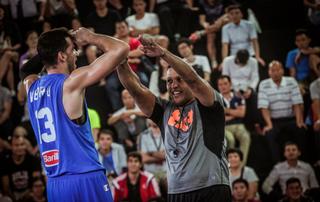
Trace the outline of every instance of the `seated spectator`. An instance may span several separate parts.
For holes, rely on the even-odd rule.
[[[92,109],[93,108],[88,108],[88,114],[93,137],[95,143],[97,143],[98,139],[98,134],[100,130],[101,126],[100,116],[99,115],[96,110]]]
[[[3,194],[10,197],[15,200],[19,200],[27,194],[28,194],[31,187],[31,183],[34,177],[41,177],[41,170],[40,161],[26,152],[26,148],[25,139],[21,137],[16,138],[12,138],[11,142],[12,154],[5,159],[4,165],[6,165],[4,173],[1,179],[3,187]]]
[[[72,17],[71,24],[71,29],[75,31],[76,30],[78,30],[81,26],[82,28],[82,24],[79,18],[78,17],[74,17],[73,19]]]
[[[320,57],[317,55],[320,54],[320,48],[316,47],[314,48],[310,47],[311,40],[307,31],[307,30],[300,29],[296,31],[295,36],[295,43],[297,47],[296,49],[290,51],[287,56],[286,64],[286,68],[289,69],[290,76],[295,77],[298,82],[301,86],[304,91],[309,88],[309,85],[312,78],[312,74],[316,75],[317,77],[320,76],[320,70],[317,69],[317,67],[320,63]]]
[[[223,97],[225,104],[226,102],[225,115],[226,124],[225,129],[225,134],[228,144],[228,148],[235,148],[236,140],[240,141],[239,142],[240,149],[244,155],[243,161],[243,165],[246,165],[249,150],[251,141],[250,134],[246,129],[243,123],[242,119],[245,115],[246,106],[245,104],[245,100],[238,96],[234,94],[231,90],[231,81],[229,76],[223,75],[218,79],[218,87],[219,91]]]
[[[258,39],[256,31],[252,23],[246,20],[243,20],[243,15],[239,5],[232,5],[227,7],[227,11],[229,16],[230,16],[231,22],[223,26],[222,31],[222,60],[229,55],[235,55],[239,49],[244,49],[249,50],[250,56],[254,56],[261,65],[265,67],[265,62],[261,57]],[[230,53],[228,52],[230,47]]]
[[[43,178],[41,177],[35,177],[32,181],[31,189],[30,193],[22,198],[19,202],[47,202],[47,200],[45,192],[45,182]]]
[[[289,178],[286,182],[286,193],[284,197],[280,202],[290,202],[294,201],[303,202],[312,202],[314,201],[310,198],[303,195],[303,191],[300,180],[298,178],[292,177],[293,178]]]
[[[5,140],[7,140],[10,135],[11,135],[12,129],[12,124],[10,118],[10,116],[12,108],[12,100],[10,91],[6,88],[1,85],[1,82],[0,85],[0,124],[1,138]]]
[[[126,150],[134,150],[136,147],[136,141],[137,135],[141,133],[142,131],[146,129],[146,121],[144,117],[143,118],[144,115],[138,107],[137,107],[133,98],[126,89],[122,91],[122,102],[124,106],[124,107],[120,109],[111,115],[111,116],[108,120],[108,124],[114,126],[117,132],[119,141],[124,144]]]
[[[193,52],[193,47],[192,43],[189,39],[183,38],[179,40],[179,41],[177,44],[177,48],[179,53],[184,60],[186,62],[193,67],[198,74],[207,81],[210,81],[211,68],[207,57],[206,56],[196,55]]]
[[[249,52],[245,49],[239,49],[235,56],[229,56],[224,59],[222,66],[222,74],[230,76],[232,83],[232,87],[237,96],[246,99],[246,112],[245,121],[246,125],[250,125],[257,124],[262,121],[259,119],[260,115],[257,108],[257,98],[256,89],[259,81],[258,62],[254,57],[250,57]]]
[[[110,8],[117,11],[120,15],[122,20],[126,18],[131,12],[132,9],[131,8],[132,1],[130,0],[108,0],[107,4],[109,8]]]
[[[287,142],[284,148],[284,155],[286,160],[275,165],[269,175],[265,180],[262,186],[262,190],[267,194],[270,194],[276,182],[279,182],[281,189],[283,194],[285,194],[287,189],[286,184],[287,180],[292,177],[296,177],[300,180],[303,192],[310,188],[314,188],[319,187],[313,168],[308,163],[298,160],[300,155],[301,154],[297,144],[292,142]]]
[[[244,165],[243,162],[243,155],[241,151],[237,149],[230,149],[227,151],[227,155],[230,167],[229,166],[230,176],[230,182],[231,186],[237,179],[243,179],[247,181],[248,183],[248,193],[247,198],[250,199],[257,199],[259,198],[258,189],[258,185],[259,179],[254,170],[250,167]]]
[[[266,124],[263,129],[263,133],[267,138],[271,152],[272,160],[277,163],[280,159],[280,148],[283,148],[285,142],[289,141],[293,141],[297,143],[303,152],[306,152],[306,141],[305,126],[303,118],[302,108],[303,100],[297,83],[295,79],[291,77],[287,77],[283,76],[284,72],[282,64],[277,61],[272,61],[269,65],[269,75],[271,78],[264,80],[260,83],[258,97],[258,108],[261,110],[263,118]]]
[[[136,13],[126,18],[126,20],[129,26],[130,30],[130,35],[134,37],[136,37],[142,34],[146,34],[155,35],[159,34],[160,30],[159,21],[157,14],[151,13],[146,12],[146,4],[145,0],[133,0],[133,8]]]
[[[25,64],[28,60],[38,54],[37,50],[38,38],[39,37],[37,32],[33,30],[31,31],[29,31],[26,36],[26,43],[28,47],[28,50],[23,54],[21,56],[19,60],[19,67],[21,68],[23,64]]]
[[[112,181],[112,179],[122,174],[123,170],[127,167],[126,161],[127,157],[124,149],[122,145],[113,142],[114,136],[113,132],[109,130],[104,129],[99,132],[98,139],[99,146],[98,148],[99,156],[99,160],[103,166],[106,170],[106,174],[108,178],[108,180]]]
[[[120,20],[120,18],[119,14],[115,11],[107,7],[107,0],[93,0],[93,1],[95,7],[95,11],[91,12],[87,17],[85,23],[86,27],[92,27],[96,33],[110,35],[108,36],[113,36],[115,33],[115,23]]]
[[[155,175],[156,178],[160,180],[161,179],[166,177],[166,171],[165,150],[160,129],[152,120],[148,119],[147,124],[148,128],[140,134],[139,138],[138,139],[138,149],[140,152],[142,156],[142,160],[144,165],[144,170],[149,172]]]
[[[233,202],[260,202],[259,200],[255,199],[250,199],[248,198],[249,194],[249,184],[245,179],[239,178],[240,179],[236,179],[232,184],[232,190]]]
[[[155,200],[160,197],[160,193],[158,184],[154,176],[150,173],[141,170],[143,166],[141,154],[137,152],[132,152],[128,154],[127,163],[128,167],[128,171],[116,178],[113,182],[114,190],[113,189],[114,202],[129,201],[136,201],[147,202]]]

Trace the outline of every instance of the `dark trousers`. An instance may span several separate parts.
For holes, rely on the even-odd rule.
[[[230,187],[227,185],[215,185],[201,189],[189,192],[178,194],[168,194],[168,202],[231,202],[232,200]]]
[[[281,118],[277,119],[272,119],[273,127],[273,129],[267,132],[266,137],[268,141],[270,150],[271,150],[272,159],[275,163],[280,161],[283,160],[283,156],[284,148],[285,143],[289,141],[293,142],[297,144],[301,152],[301,158],[302,160],[306,160],[306,155],[307,157],[306,150],[306,139],[307,141],[306,134],[306,129],[297,127],[295,118]]]

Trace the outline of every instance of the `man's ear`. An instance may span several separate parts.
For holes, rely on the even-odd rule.
[[[62,52],[58,52],[57,59],[57,63],[62,62],[62,63],[66,61],[67,57],[67,55],[66,54]]]

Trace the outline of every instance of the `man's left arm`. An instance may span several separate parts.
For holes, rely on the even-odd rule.
[[[296,121],[296,123],[297,127],[301,128],[302,127],[306,127],[304,123],[303,116],[303,101],[302,96],[300,92],[300,90],[296,81],[292,77],[291,82],[293,82],[293,86],[291,90],[291,98],[293,105],[293,110],[295,115]]]

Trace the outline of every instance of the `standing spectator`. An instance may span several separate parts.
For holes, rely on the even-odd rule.
[[[303,153],[306,152],[306,145],[305,126],[303,118],[302,108],[303,100],[297,83],[295,79],[291,77],[287,77],[283,76],[284,72],[282,64],[277,61],[272,61],[269,65],[269,74],[270,78],[262,81],[259,86],[258,103],[258,108],[261,110],[265,125],[263,129],[263,133],[267,138],[271,152],[272,160],[277,163],[280,159],[280,152],[285,142],[290,141],[297,142]]]
[[[31,188],[31,183],[34,177],[42,175],[40,173],[41,169],[40,165],[40,161],[31,155],[27,154],[26,149],[25,139],[22,137],[18,137],[16,138],[12,138],[11,146],[12,150],[12,154],[7,158],[5,162],[6,168],[4,175],[2,176],[3,194],[11,197],[15,200],[19,200],[21,198],[25,195],[29,193],[29,189]]]
[[[10,116],[12,108],[12,100],[11,95],[9,90],[1,85],[1,82],[0,85],[0,124],[1,138],[5,140],[7,140],[9,135],[11,135],[12,125],[11,121],[10,120]]]
[[[310,188],[315,188],[319,187],[314,171],[310,164],[302,161],[298,160],[300,155],[301,154],[297,144],[292,142],[287,142],[284,148],[284,155],[286,160],[275,165],[269,175],[265,180],[262,186],[263,191],[268,194],[273,190],[273,187],[276,182],[279,182],[283,194],[285,194],[287,189],[286,184],[287,180],[292,177],[296,177],[300,180],[303,192]]]
[[[126,89],[122,91],[122,102],[124,106],[124,107],[120,109],[113,114],[111,116],[108,120],[108,124],[114,126],[117,132],[120,143],[124,144],[126,149],[133,150],[136,148],[136,141],[137,135],[141,133],[146,127],[146,121],[144,117],[143,118],[144,115],[138,107],[137,107],[133,98]]]
[[[126,160],[127,158],[125,151],[122,145],[113,142],[114,136],[113,132],[109,130],[104,129],[99,132],[98,139],[99,146],[98,148],[99,156],[99,160],[106,170],[106,174],[109,180],[110,180],[122,174],[123,171],[127,166]]]
[[[155,35],[159,34],[160,30],[159,21],[157,14],[145,12],[146,10],[146,4],[145,0],[133,0],[133,9],[134,9],[136,13],[126,18],[126,20],[129,26],[131,36],[137,37],[138,36],[142,34],[146,34]]]
[[[155,175],[157,179],[165,178],[166,172],[165,150],[161,134],[160,128],[151,120],[149,118],[147,121],[148,128],[140,134],[138,141],[138,148],[142,156],[142,160],[144,165],[144,169],[149,172],[150,172]]]
[[[160,192],[158,184],[156,180],[152,174],[141,170],[143,165],[142,160],[140,153],[136,152],[132,152],[128,154],[127,163],[128,167],[128,171],[118,177],[113,181],[114,189],[114,202],[128,201],[147,202],[160,197]]]
[[[246,165],[248,155],[251,141],[250,134],[246,129],[243,123],[242,119],[245,115],[246,108],[244,99],[235,95],[231,90],[231,82],[230,77],[222,75],[218,80],[218,88],[220,93],[221,93],[225,103],[226,103],[225,114],[226,125],[225,128],[225,133],[229,148],[235,148],[236,139],[239,141],[240,149],[243,154],[243,164]]]
[[[307,30],[300,29],[296,30],[295,37],[295,43],[297,47],[296,49],[290,51],[287,56],[286,64],[286,68],[289,69],[290,76],[294,77],[306,90],[309,86],[311,78],[312,80],[311,74],[315,74],[316,76],[320,76],[320,71],[317,67],[320,62],[320,57],[316,54],[320,54],[320,48],[316,47],[314,48],[310,47],[311,40],[307,31]]]
[[[107,0],[93,0],[95,7],[95,11],[91,12],[87,17],[85,23],[87,27],[92,27],[96,33],[110,35],[108,36],[113,36],[115,33],[115,23],[120,20],[120,18],[119,14],[115,11],[107,7]]]
[[[255,199],[259,198],[258,191],[258,185],[259,179],[255,172],[253,168],[246,166],[243,163],[243,155],[241,151],[237,149],[230,149],[227,151],[227,155],[230,166],[229,171],[230,169],[230,182],[231,186],[237,179],[243,179],[247,181],[249,186],[248,187],[248,199]]]
[[[186,62],[195,69],[196,72],[203,78],[207,81],[209,81],[210,80],[211,68],[207,57],[205,56],[198,55],[194,55],[193,51],[193,47],[192,43],[189,39],[183,38],[177,43],[177,48],[179,53],[183,58],[185,62]]]
[[[259,200],[255,199],[249,199],[249,184],[245,179],[239,178],[240,179],[236,179],[232,184],[232,188],[233,202],[260,202]]]
[[[93,137],[95,143],[97,143],[98,139],[98,134],[100,130],[101,126],[100,116],[99,115],[96,110],[92,109],[93,108],[88,108],[88,114]]]
[[[251,56],[255,56],[258,62],[264,67],[265,63],[260,54],[260,49],[256,30],[252,23],[246,20],[243,20],[243,15],[239,5],[232,5],[227,7],[227,11],[231,19],[231,22],[223,26],[222,31],[222,60],[229,55],[235,55],[239,49],[244,49],[248,50]],[[230,47],[230,53],[228,52]]]
[[[291,202],[295,201],[302,202],[312,202],[314,201],[310,198],[303,195],[303,191],[300,180],[298,178],[292,177],[293,178],[289,178],[286,182],[286,190],[285,197],[279,202]]]

